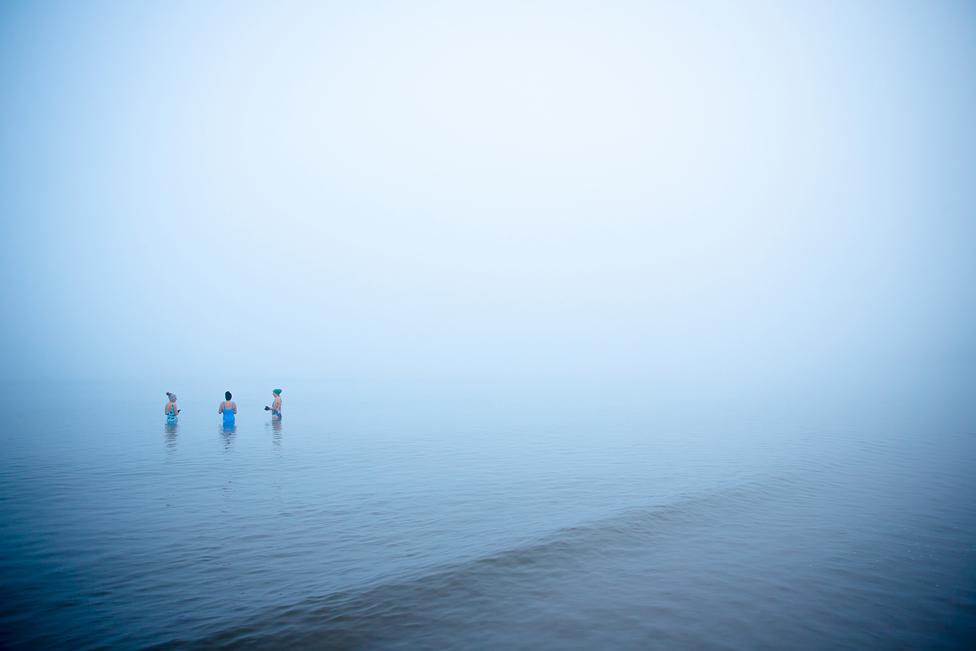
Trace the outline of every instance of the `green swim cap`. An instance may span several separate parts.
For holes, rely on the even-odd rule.
[[[278,395],[282,393],[282,389],[278,388],[277,388],[273,390],[274,395],[275,394]]]

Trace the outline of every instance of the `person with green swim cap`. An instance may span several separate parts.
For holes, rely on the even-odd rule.
[[[281,396],[282,390],[276,387],[273,391],[273,402],[271,407],[266,406],[265,411],[271,411],[272,418],[280,419],[282,415],[281,412],[281,407],[282,403]]]

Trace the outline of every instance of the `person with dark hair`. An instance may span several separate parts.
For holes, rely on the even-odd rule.
[[[230,391],[225,391],[225,400],[221,402],[218,408],[218,413],[222,414],[224,426],[230,427],[235,424],[235,416],[237,412],[237,405],[232,399],[232,395]]]
[[[170,392],[166,392],[168,399],[168,401],[164,408],[164,412],[166,416],[166,421],[167,425],[176,425],[177,417],[180,411],[177,407],[176,401],[178,396]]]

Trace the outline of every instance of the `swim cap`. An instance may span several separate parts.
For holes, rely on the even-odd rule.
[[[273,392],[274,394],[279,395],[283,392],[282,391],[280,388],[277,388],[273,390]]]

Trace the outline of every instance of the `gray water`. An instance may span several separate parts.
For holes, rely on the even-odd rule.
[[[285,418],[275,424],[261,408],[270,401],[271,381],[162,386],[134,383],[14,387],[23,407],[7,414],[0,459],[0,642],[8,648],[191,647],[224,648],[355,648],[968,649],[976,642],[976,429],[933,406],[852,400],[827,406],[671,398],[638,386],[534,386],[278,381],[284,388]],[[233,390],[241,412],[232,432],[222,428],[215,410],[225,388]],[[183,412],[176,428],[163,424],[164,390],[177,391]],[[57,409],[46,405],[46,393],[63,398]]]

